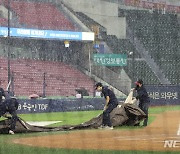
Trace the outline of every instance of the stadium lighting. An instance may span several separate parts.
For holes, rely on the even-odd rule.
[[[69,48],[70,44],[69,45],[69,41],[64,41],[64,44],[66,48]]]

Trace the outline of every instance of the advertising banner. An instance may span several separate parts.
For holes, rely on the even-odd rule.
[[[149,85],[147,86],[146,87],[147,91],[151,100],[151,105],[179,105],[180,103],[180,86],[176,85],[178,86],[168,85]]]
[[[67,31],[63,31],[45,30],[34,29],[16,28],[10,28],[10,36],[15,37],[19,37],[36,38],[53,39],[71,40],[80,40],[93,41],[94,39],[94,33],[92,32],[79,32]],[[6,27],[0,27],[0,35],[7,37],[8,35],[8,28]]]
[[[96,65],[100,65],[111,66],[126,66],[127,64],[127,55],[125,54],[94,54],[93,56],[94,62]]]
[[[40,100],[30,99],[19,99],[18,102],[19,102],[18,111],[16,112],[21,113],[38,113],[45,112],[49,112],[51,111],[50,102],[52,101],[48,100],[44,100],[38,99]]]
[[[61,112],[76,111],[80,111],[99,110],[103,110],[105,102],[105,99],[103,98],[76,98],[72,99],[60,99],[56,100],[52,99],[19,99],[18,102],[19,102],[18,113],[39,113],[56,112]],[[119,99],[119,101],[122,101],[122,99]]]
[[[105,99],[103,98],[76,98],[72,99],[60,99],[56,100],[52,99],[19,99],[18,102],[19,102],[18,113],[34,113],[53,112],[58,112],[79,111],[99,110],[103,110],[103,108],[105,103]],[[159,85],[148,85],[144,86],[146,87],[148,93],[151,100],[151,106],[155,106],[176,105],[180,105],[180,86]],[[124,102],[126,98],[118,98],[119,103],[120,102]]]
[[[104,98],[95,98],[90,99],[78,98],[80,99],[74,98],[76,99],[61,99],[57,100],[47,99],[19,99],[18,102],[19,102],[18,113],[34,113],[53,112],[60,112],[75,111],[79,111],[98,110],[102,110],[104,106],[105,100],[104,102]]]

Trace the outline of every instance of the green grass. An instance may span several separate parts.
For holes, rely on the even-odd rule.
[[[178,106],[164,106],[154,107],[150,107],[149,112],[149,114],[157,114],[167,111],[171,111],[180,110],[180,105]]]
[[[50,126],[56,126],[70,124],[79,124],[88,120],[89,120],[94,117],[102,113],[102,110],[98,110],[96,111],[81,111],[67,112],[59,112],[47,113],[29,114],[20,114],[19,116],[26,121],[63,121]],[[163,106],[159,107],[150,107],[149,110],[149,114],[159,114],[166,111],[180,110],[180,106]],[[149,119],[149,125],[155,118],[154,116],[150,116]]]
[[[92,118],[98,115],[103,112],[100,110],[98,111],[85,111],[77,112],[79,111],[73,112],[62,112],[46,113],[30,114],[23,114],[19,115],[20,117],[26,121],[63,121],[52,126],[62,125],[71,124],[79,124],[91,119]]]
[[[141,151],[116,151],[108,150],[110,151],[100,150],[75,150],[59,149],[43,148],[39,148],[33,147],[14,144],[11,141],[12,139],[17,138],[21,138],[35,136],[53,135],[57,134],[68,133],[70,132],[50,132],[46,133],[38,133],[20,134],[16,134],[12,136],[10,135],[0,135],[0,154],[52,154],[110,154],[152,154],[150,153],[157,154],[177,154],[180,152],[161,152]],[[20,114],[19,116],[25,120],[28,121],[63,121],[63,122],[56,125],[73,124],[79,124],[88,120],[98,115],[103,112],[100,110],[98,111],[85,111],[79,112],[81,111],[75,112],[65,112],[49,113],[29,114]],[[167,107],[152,107],[149,109],[149,113],[153,115],[149,117],[149,123],[153,122],[155,120],[155,116],[152,114],[159,114],[166,111],[180,110],[180,106],[169,106]],[[141,127],[120,127],[117,129],[141,129]]]

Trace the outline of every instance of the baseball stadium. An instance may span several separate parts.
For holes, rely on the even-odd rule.
[[[180,149],[180,0],[0,0],[0,154],[110,154],[180,154]]]

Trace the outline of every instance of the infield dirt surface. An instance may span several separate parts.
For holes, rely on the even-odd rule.
[[[13,140],[14,143],[19,144],[27,145],[37,147],[61,148],[66,149],[87,149],[110,150],[130,150],[165,151],[180,151],[180,111],[169,111],[161,114],[153,115],[156,116],[156,120],[148,126],[136,129],[128,129],[100,130],[92,129],[94,130],[88,130],[70,131],[66,133],[44,136],[32,137],[17,139]],[[172,146],[172,147],[167,146],[169,145]],[[165,143],[166,140],[166,145]]]

